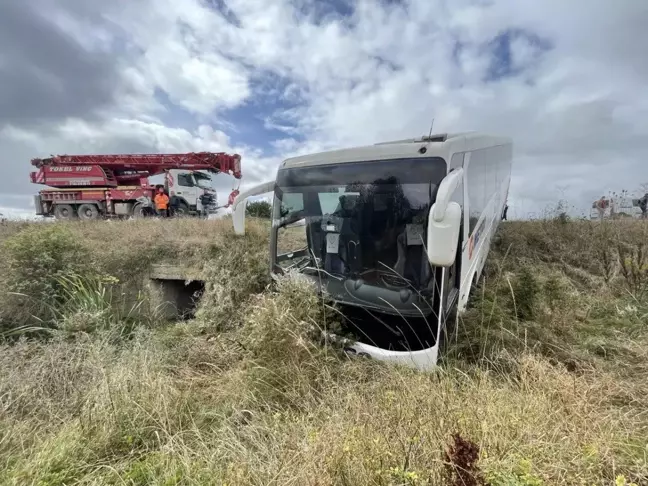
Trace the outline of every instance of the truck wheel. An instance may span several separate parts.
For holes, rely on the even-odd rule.
[[[81,204],[78,209],[78,213],[79,219],[84,220],[93,220],[98,219],[99,215],[99,211],[96,205],[92,204]]]
[[[149,216],[150,212],[150,208],[141,203],[137,203],[133,208],[133,210],[132,215],[134,219],[138,219],[143,218]]]
[[[56,204],[54,208],[54,215],[56,219],[63,220],[71,220],[76,218],[76,214],[74,209],[71,205],[65,204]]]
[[[189,215],[189,206],[185,203],[181,201],[177,205],[173,210],[173,216],[178,217],[185,217]]]

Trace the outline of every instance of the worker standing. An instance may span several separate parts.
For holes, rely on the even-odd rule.
[[[157,214],[162,217],[168,217],[168,212],[169,198],[165,192],[163,187],[159,187],[157,193],[154,198],[154,202]]]
[[[602,220],[604,219],[605,211],[607,205],[607,201],[606,201],[604,196],[600,196],[602,197],[597,201],[597,207],[599,215],[599,219]]]

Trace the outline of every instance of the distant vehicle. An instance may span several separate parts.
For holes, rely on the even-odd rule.
[[[426,369],[436,364],[443,336],[455,322],[457,314],[465,309],[471,289],[481,276],[492,239],[503,216],[508,194],[512,164],[512,144],[511,139],[476,133],[443,134],[302,156],[285,160],[280,166],[275,179],[239,194],[233,205],[233,223],[238,235],[245,232],[245,209],[247,198],[274,191],[273,218],[270,248],[270,271],[274,276],[296,271],[310,279],[321,292],[338,304],[343,316],[345,331],[353,336],[354,343],[346,350],[351,354],[358,354]]]
[[[631,218],[636,219],[641,218],[642,214],[640,207],[640,199],[623,195],[621,196],[606,198],[602,198],[593,202],[590,212],[590,220]]]
[[[150,184],[149,177],[164,175],[164,181],[162,185],[169,196],[173,215],[209,215],[218,209],[216,191],[207,184],[211,179],[209,174],[228,173],[241,180],[241,157],[237,154],[200,152],[183,154],[74,155],[64,155],[30,161],[38,170],[30,174],[31,182],[51,186],[39,192],[34,201],[37,215],[64,220],[75,219],[89,220],[116,217],[142,217],[154,214],[152,200],[157,186]],[[230,196],[226,208],[232,203],[239,191],[235,189]]]

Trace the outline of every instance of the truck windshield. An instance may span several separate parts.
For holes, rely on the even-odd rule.
[[[193,174],[196,182],[196,185],[200,188],[204,189],[213,190],[213,188],[211,184],[211,178],[209,175],[202,173],[198,172],[194,172]]]
[[[437,185],[447,173],[446,163],[442,158],[420,158],[359,162],[286,169],[278,171],[273,218],[278,229],[275,250],[275,272],[294,267],[305,273],[314,273],[321,279],[352,280],[373,286],[395,288],[412,286],[421,289],[429,284],[431,272],[424,250],[428,212],[436,193]]]

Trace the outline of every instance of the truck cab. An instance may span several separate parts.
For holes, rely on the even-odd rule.
[[[203,172],[199,171],[186,171],[174,169],[166,172],[165,186],[171,201],[171,206],[176,214],[194,214],[207,215],[215,212],[217,208],[217,192],[211,185],[211,177]]]

